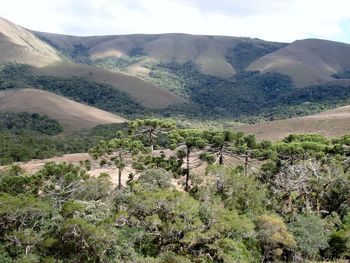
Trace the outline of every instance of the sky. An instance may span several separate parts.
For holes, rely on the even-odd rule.
[[[273,41],[290,42],[298,39],[311,38],[318,38],[350,43],[350,0],[344,0],[209,0],[0,0],[0,16],[24,27],[38,31],[76,35],[132,34],[137,33],[179,33],[238,36],[257,38]]]

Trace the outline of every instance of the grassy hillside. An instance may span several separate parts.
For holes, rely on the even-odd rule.
[[[40,67],[45,66],[52,63],[60,61],[61,59],[58,52],[48,44],[42,41],[30,32],[23,28],[14,24],[7,20],[0,17],[0,63],[8,62],[12,62],[23,63],[33,65]]]
[[[349,62],[349,45],[321,40],[309,40],[297,41],[291,44],[269,42],[257,39],[219,36],[207,36],[180,34],[100,36],[81,37],[52,34],[31,31],[35,39],[60,53],[63,61],[27,70],[23,78],[23,72],[15,67],[5,67],[6,77],[1,80],[3,89],[14,87],[26,88],[26,85],[54,92],[81,102],[128,117],[147,115],[178,116],[205,118],[215,118],[220,117],[233,118],[237,121],[257,121],[263,119],[276,119],[307,115],[347,103],[350,97]],[[23,32],[13,31],[13,37]],[[304,85],[303,89],[297,88]]]
[[[314,39],[308,39],[294,42],[285,47],[267,55],[259,59],[251,64],[247,69],[254,71],[258,70],[264,72],[277,72],[288,75],[292,78],[295,85],[299,87],[320,84],[335,80],[332,75],[346,71],[350,69],[350,45],[336,42]]]
[[[138,64],[136,70],[134,67],[126,68],[124,63],[119,63],[128,58],[139,57],[143,62],[147,62],[151,61],[165,64],[172,63],[182,64],[189,63],[195,63],[199,68],[201,73],[203,74],[226,78],[234,76],[237,70],[241,70],[242,66],[250,60],[254,60],[285,45],[286,44],[270,42],[256,39],[233,37],[178,34],[141,35],[126,35],[79,37],[45,33],[32,31],[34,34],[51,45],[76,62],[94,64],[101,64],[102,60],[107,60],[109,66],[114,59],[114,66],[123,68],[131,73],[138,71],[144,66]],[[135,60],[132,64],[139,62]]]
[[[123,73],[111,70],[99,68],[87,65],[67,63],[57,63],[59,64],[54,64],[47,67],[34,69],[34,74],[54,76],[64,78],[70,78],[74,77],[83,78],[92,81],[109,85],[128,94],[131,97],[144,106],[150,108],[161,108],[172,104],[181,103],[185,103],[184,99],[172,93],[158,87],[140,78]]]
[[[100,124],[113,123],[118,123],[126,121],[124,118],[102,110],[76,102],[55,94],[41,90],[29,89],[24,89],[16,91],[0,93],[0,111],[25,112],[37,113],[48,116],[59,121],[63,126],[65,131],[68,132],[85,128],[92,128]]]
[[[338,137],[350,132],[350,106],[344,106],[331,110],[322,112],[314,115],[297,118],[267,122],[250,125],[240,126],[237,130],[256,135],[257,138],[261,140],[266,139],[276,141],[288,136],[289,134],[302,133],[315,133],[330,137]]]

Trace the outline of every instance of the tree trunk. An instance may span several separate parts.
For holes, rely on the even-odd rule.
[[[189,183],[190,167],[190,160],[189,162],[190,154],[190,149],[191,148],[187,147],[186,163],[186,178],[185,187],[185,191],[188,191],[189,187]]]
[[[219,164],[222,165],[223,163],[223,148],[220,149],[219,158]]]
[[[244,173],[246,177],[247,175],[248,163],[249,159],[247,158],[249,158],[248,154],[246,154],[245,158]]]
[[[28,245],[26,245],[25,252],[26,255],[28,255],[30,251],[30,246]]]
[[[121,189],[122,185],[121,183],[122,171],[121,167],[120,167],[118,169],[118,188]],[[120,166],[123,165],[121,164],[122,160],[122,155],[120,151],[119,153],[119,158]]]
[[[153,138],[152,134],[153,132],[152,128],[149,132],[149,140],[151,149],[151,153],[153,153],[154,147]]]
[[[122,185],[121,184],[122,171],[121,168],[118,168],[118,187],[120,190]]]

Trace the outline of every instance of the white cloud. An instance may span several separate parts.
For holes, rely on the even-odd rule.
[[[346,0],[264,0],[168,0],[33,0],[29,1],[19,0],[0,0],[0,15],[16,23],[28,28],[41,31],[81,35],[147,33],[179,32],[197,34],[207,34],[241,36],[257,37],[262,39],[288,42],[309,37],[314,37],[342,41],[349,41],[347,34],[349,30],[342,27],[345,21],[350,21],[350,2]]]

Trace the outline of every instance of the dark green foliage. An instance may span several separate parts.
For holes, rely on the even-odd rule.
[[[349,239],[350,179],[346,164],[348,157],[345,149],[349,144],[348,135],[331,141],[319,135],[290,135],[281,142],[273,143],[267,141],[257,142],[253,136],[226,130],[222,131],[187,129],[173,130],[166,134],[167,140],[174,146],[179,147],[179,153],[169,157],[162,152],[143,152],[143,144],[128,135],[128,127],[121,125],[118,132],[109,126],[102,126],[86,134],[102,135],[106,137],[114,136],[111,140],[101,142],[90,152],[98,157],[108,154],[118,169],[123,169],[132,158],[142,172],[126,184],[115,187],[106,173],[96,177],[90,177],[86,171],[90,163],[82,162],[80,166],[64,163],[60,164],[48,163],[38,172],[29,174],[16,165],[0,171],[0,262],[211,262],[283,262],[338,259],[349,260]],[[224,148],[238,159],[247,156],[257,165],[248,170],[240,165],[209,165],[205,173],[196,174],[185,187],[188,192],[178,189],[179,185],[173,181],[178,180],[183,160],[196,148],[202,152],[202,159],[212,155],[210,149]],[[302,156],[297,149],[293,164],[281,157],[281,149],[290,147],[302,150]],[[122,153],[122,160],[117,157],[113,152]],[[270,156],[263,151],[272,151]],[[324,152],[322,156],[313,153]]]
[[[228,51],[226,56],[227,60],[235,69],[239,71],[243,71],[247,66],[256,60],[263,56],[273,52],[280,48],[281,48],[287,45],[283,43],[277,43],[265,42],[261,41],[261,43],[253,42],[241,42],[237,44],[234,48]]]
[[[124,92],[120,91],[117,89],[106,85],[93,82],[84,79],[76,78],[67,79],[47,76],[36,76],[30,80],[30,84],[38,88],[59,94],[72,99],[76,101],[85,103],[92,106],[111,112],[117,113],[127,117],[130,117],[134,115],[140,115],[144,113],[145,109],[139,104],[132,99]]]
[[[277,73],[268,73],[262,74],[258,72],[238,72],[233,78],[227,79],[212,76],[204,75],[200,72],[197,66],[192,63],[186,63],[182,65],[173,63],[169,64],[160,64],[152,66],[150,76],[157,84],[178,94],[190,99],[190,104],[180,105],[173,105],[162,111],[163,116],[170,116],[173,114],[180,114],[195,117],[203,117],[207,118],[213,116],[235,117],[237,121],[250,122],[255,122],[262,119],[271,120],[305,115],[336,107],[336,106],[345,104],[349,102],[350,92],[350,88],[341,86],[332,85],[314,86],[302,88],[294,88],[290,77]]]
[[[348,214],[344,217],[343,221],[338,230],[334,231],[330,236],[329,243],[331,247],[332,258],[336,258],[341,257],[349,259],[350,257],[350,214]]]
[[[16,88],[25,88],[29,86],[48,91],[70,98],[76,101],[84,103],[107,111],[112,112],[128,117],[139,116],[147,113],[148,111],[141,105],[124,92],[107,85],[87,80],[83,78],[64,78],[42,75],[34,75],[32,74],[29,66],[13,64],[7,64],[0,71],[0,76],[7,84],[3,84],[3,89]]]
[[[0,89],[24,88],[30,86],[50,91],[93,106],[131,118],[150,115],[167,116],[182,115],[199,118],[234,117],[237,121],[246,122],[254,122],[264,119],[271,120],[305,115],[336,107],[348,103],[350,95],[350,88],[341,86],[329,85],[307,87],[298,89],[293,87],[290,77],[277,73],[239,72],[232,78],[226,79],[202,74],[194,63],[186,63],[182,65],[171,63],[165,64],[148,65],[151,69],[149,80],[162,87],[189,99],[189,103],[178,105],[171,105],[165,109],[157,110],[148,109],[139,104],[127,94],[117,89],[107,85],[90,81],[80,78],[63,78],[33,75],[29,66],[13,64],[8,64],[1,67],[0,72]]]
[[[59,122],[48,117],[44,116],[34,113],[25,113],[27,112],[19,113],[9,112],[0,113],[0,132],[7,131],[18,134],[25,130],[39,133],[47,135],[56,135],[62,132],[63,128]]]
[[[120,57],[109,57],[105,58],[97,59],[89,63],[91,64],[100,67],[110,69],[118,69],[122,70],[127,67],[138,62],[142,61],[145,57],[143,56],[134,56],[124,55]],[[137,51],[135,51],[136,55]]]
[[[331,75],[333,78],[338,79],[350,79],[350,71],[343,71],[345,72],[341,72],[336,74]]]
[[[100,125],[90,130],[83,130],[79,132],[58,137],[48,136],[47,133],[52,133],[60,127],[60,125],[57,126],[57,122],[46,117],[40,116],[38,120],[30,118],[27,122],[22,117],[23,124],[17,122],[18,116],[33,116],[25,113],[17,116],[15,113],[9,120],[16,121],[15,125],[10,129],[0,130],[0,165],[7,164],[19,161],[28,161],[32,159],[41,159],[69,153],[86,152],[100,141],[104,139],[109,140],[115,137],[117,131],[127,130],[127,124],[120,124]],[[7,119],[3,119],[3,123],[8,123]],[[31,129],[26,129],[25,126],[31,127]],[[41,134],[42,131],[47,134]],[[47,131],[44,127],[48,127]]]

